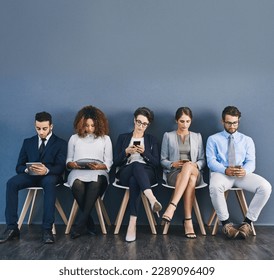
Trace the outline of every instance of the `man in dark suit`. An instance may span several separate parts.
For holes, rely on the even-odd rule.
[[[56,185],[62,182],[62,175],[65,169],[66,156],[67,150],[67,142],[52,133],[53,126],[52,122],[52,118],[50,114],[46,112],[41,112],[36,114],[35,119],[35,127],[37,135],[24,140],[19,156],[16,168],[17,175],[8,180],[6,191],[6,208],[5,212],[7,228],[0,238],[0,243],[20,238],[20,233],[17,222],[18,222],[18,192],[23,189],[34,186],[41,186],[44,191],[44,206],[43,213],[42,236],[43,243],[54,243],[54,238],[52,232],[52,226],[54,222],[54,218],[56,194]],[[27,167],[26,162],[40,162],[40,164],[35,164],[28,168]]]

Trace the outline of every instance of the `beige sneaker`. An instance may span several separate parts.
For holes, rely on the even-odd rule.
[[[231,238],[236,238],[238,236],[239,232],[239,230],[234,227],[232,223],[227,223],[229,224],[225,224],[222,229],[223,232],[228,238],[233,239]]]
[[[241,237],[245,239],[246,238],[252,234],[252,230],[251,225],[245,222],[239,227],[239,233],[241,236]]]

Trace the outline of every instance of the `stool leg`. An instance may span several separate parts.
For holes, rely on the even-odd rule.
[[[103,201],[102,198],[99,198],[99,200],[101,208],[103,215],[104,218],[108,226],[111,226],[111,222],[107,212]]]
[[[35,202],[38,190],[39,189],[35,189],[30,191],[33,191],[33,195],[30,211],[28,221],[28,225],[31,224],[32,216]]]
[[[201,214],[199,206],[197,201],[196,196],[195,196],[193,204],[194,211],[199,225],[202,235],[206,235],[206,233],[204,225]]]
[[[214,209],[214,214],[215,212],[214,216],[216,217],[213,229],[211,234],[213,235],[217,235],[215,234],[217,233],[219,224],[221,224],[219,220],[215,211]],[[228,192],[227,190],[224,194],[226,201],[228,196]],[[213,212],[212,215],[213,217]]]
[[[53,224],[52,229],[52,234],[55,235],[56,235],[56,229],[55,224]]]
[[[55,206],[59,213],[62,219],[65,224],[66,226],[68,222],[68,221],[66,216],[64,212],[58,199],[57,197],[56,199]]]
[[[213,222],[216,216],[216,213],[214,209],[213,208],[212,213],[207,223],[208,227],[209,225],[210,227]]]
[[[169,229],[170,223],[171,222],[164,222],[164,224],[163,233],[161,234],[166,235],[167,234]]]
[[[103,234],[107,234],[107,233],[104,220],[101,207],[100,202],[100,198],[98,198],[95,203],[95,207],[97,212],[98,217],[101,228]]]
[[[31,202],[33,198],[34,192],[34,190],[30,189],[29,189],[21,212],[18,222],[18,228],[20,229],[22,225],[27,212]]]
[[[114,234],[118,234],[120,229],[125,212],[126,208],[128,204],[129,198],[129,189],[126,189],[121,205],[121,206],[118,213],[115,224],[116,224]]]
[[[217,231],[218,231],[219,221],[218,217],[216,216],[215,222],[214,225],[212,232],[212,235],[216,235]]]
[[[73,205],[70,213],[69,220],[68,220],[65,232],[65,234],[69,234],[73,223],[74,221],[79,207],[76,200],[74,199]]]
[[[157,234],[155,226],[154,220],[152,216],[152,212],[150,206],[150,205],[145,195],[142,192],[141,196],[144,206],[145,210],[150,226],[152,233],[153,234]]]

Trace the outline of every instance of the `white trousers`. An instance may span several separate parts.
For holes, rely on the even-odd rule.
[[[258,218],[261,211],[268,200],[271,194],[272,188],[269,182],[265,179],[257,174],[251,173],[243,177],[236,177],[228,176],[224,174],[215,172],[211,172],[210,178],[210,182],[209,187],[210,195],[213,206],[220,221],[224,221],[229,219],[229,214],[226,200],[224,196],[224,192],[234,187],[238,187],[255,194],[251,201],[247,212],[246,217],[252,221],[256,221]]]

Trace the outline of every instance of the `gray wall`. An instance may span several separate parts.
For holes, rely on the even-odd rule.
[[[76,112],[84,105],[92,104],[102,109],[109,118],[113,144],[115,144],[118,134],[132,129],[133,111],[139,106],[148,106],[155,111],[155,121],[149,129],[161,141],[164,132],[175,128],[173,117],[175,110],[180,106],[188,106],[192,108],[194,115],[192,130],[203,133],[204,145],[208,136],[222,129],[220,122],[221,110],[228,105],[236,105],[243,113],[240,130],[254,138],[257,150],[257,173],[274,183],[273,162],[274,147],[273,142],[273,119],[274,59],[273,55],[274,43],[274,2],[270,0],[191,1],[177,0],[89,0],[0,0],[0,126],[1,130],[0,147],[1,166],[0,171],[0,223],[4,223],[5,195],[6,181],[15,174],[15,165],[23,139],[34,134],[34,115],[37,111],[46,110],[51,112],[54,118],[54,132],[67,140],[73,132],[72,123]],[[115,217],[122,195],[121,191],[110,188],[106,197],[106,203],[113,221]],[[212,208],[207,189],[199,191],[198,196],[205,221],[209,216]],[[272,196],[256,224],[274,224],[272,209],[274,200]],[[58,195],[67,214],[71,208],[72,196],[68,189],[59,189]],[[168,190],[158,188],[155,192],[165,208],[171,194]],[[236,206],[232,214],[236,222],[240,222],[239,210]],[[27,192],[21,191],[19,210]],[[35,222],[41,222],[40,212],[36,211]],[[147,222],[142,211],[139,222]],[[231,196],[230,208],[237,201]],[[252,196],[247,194],[249,202]]]

